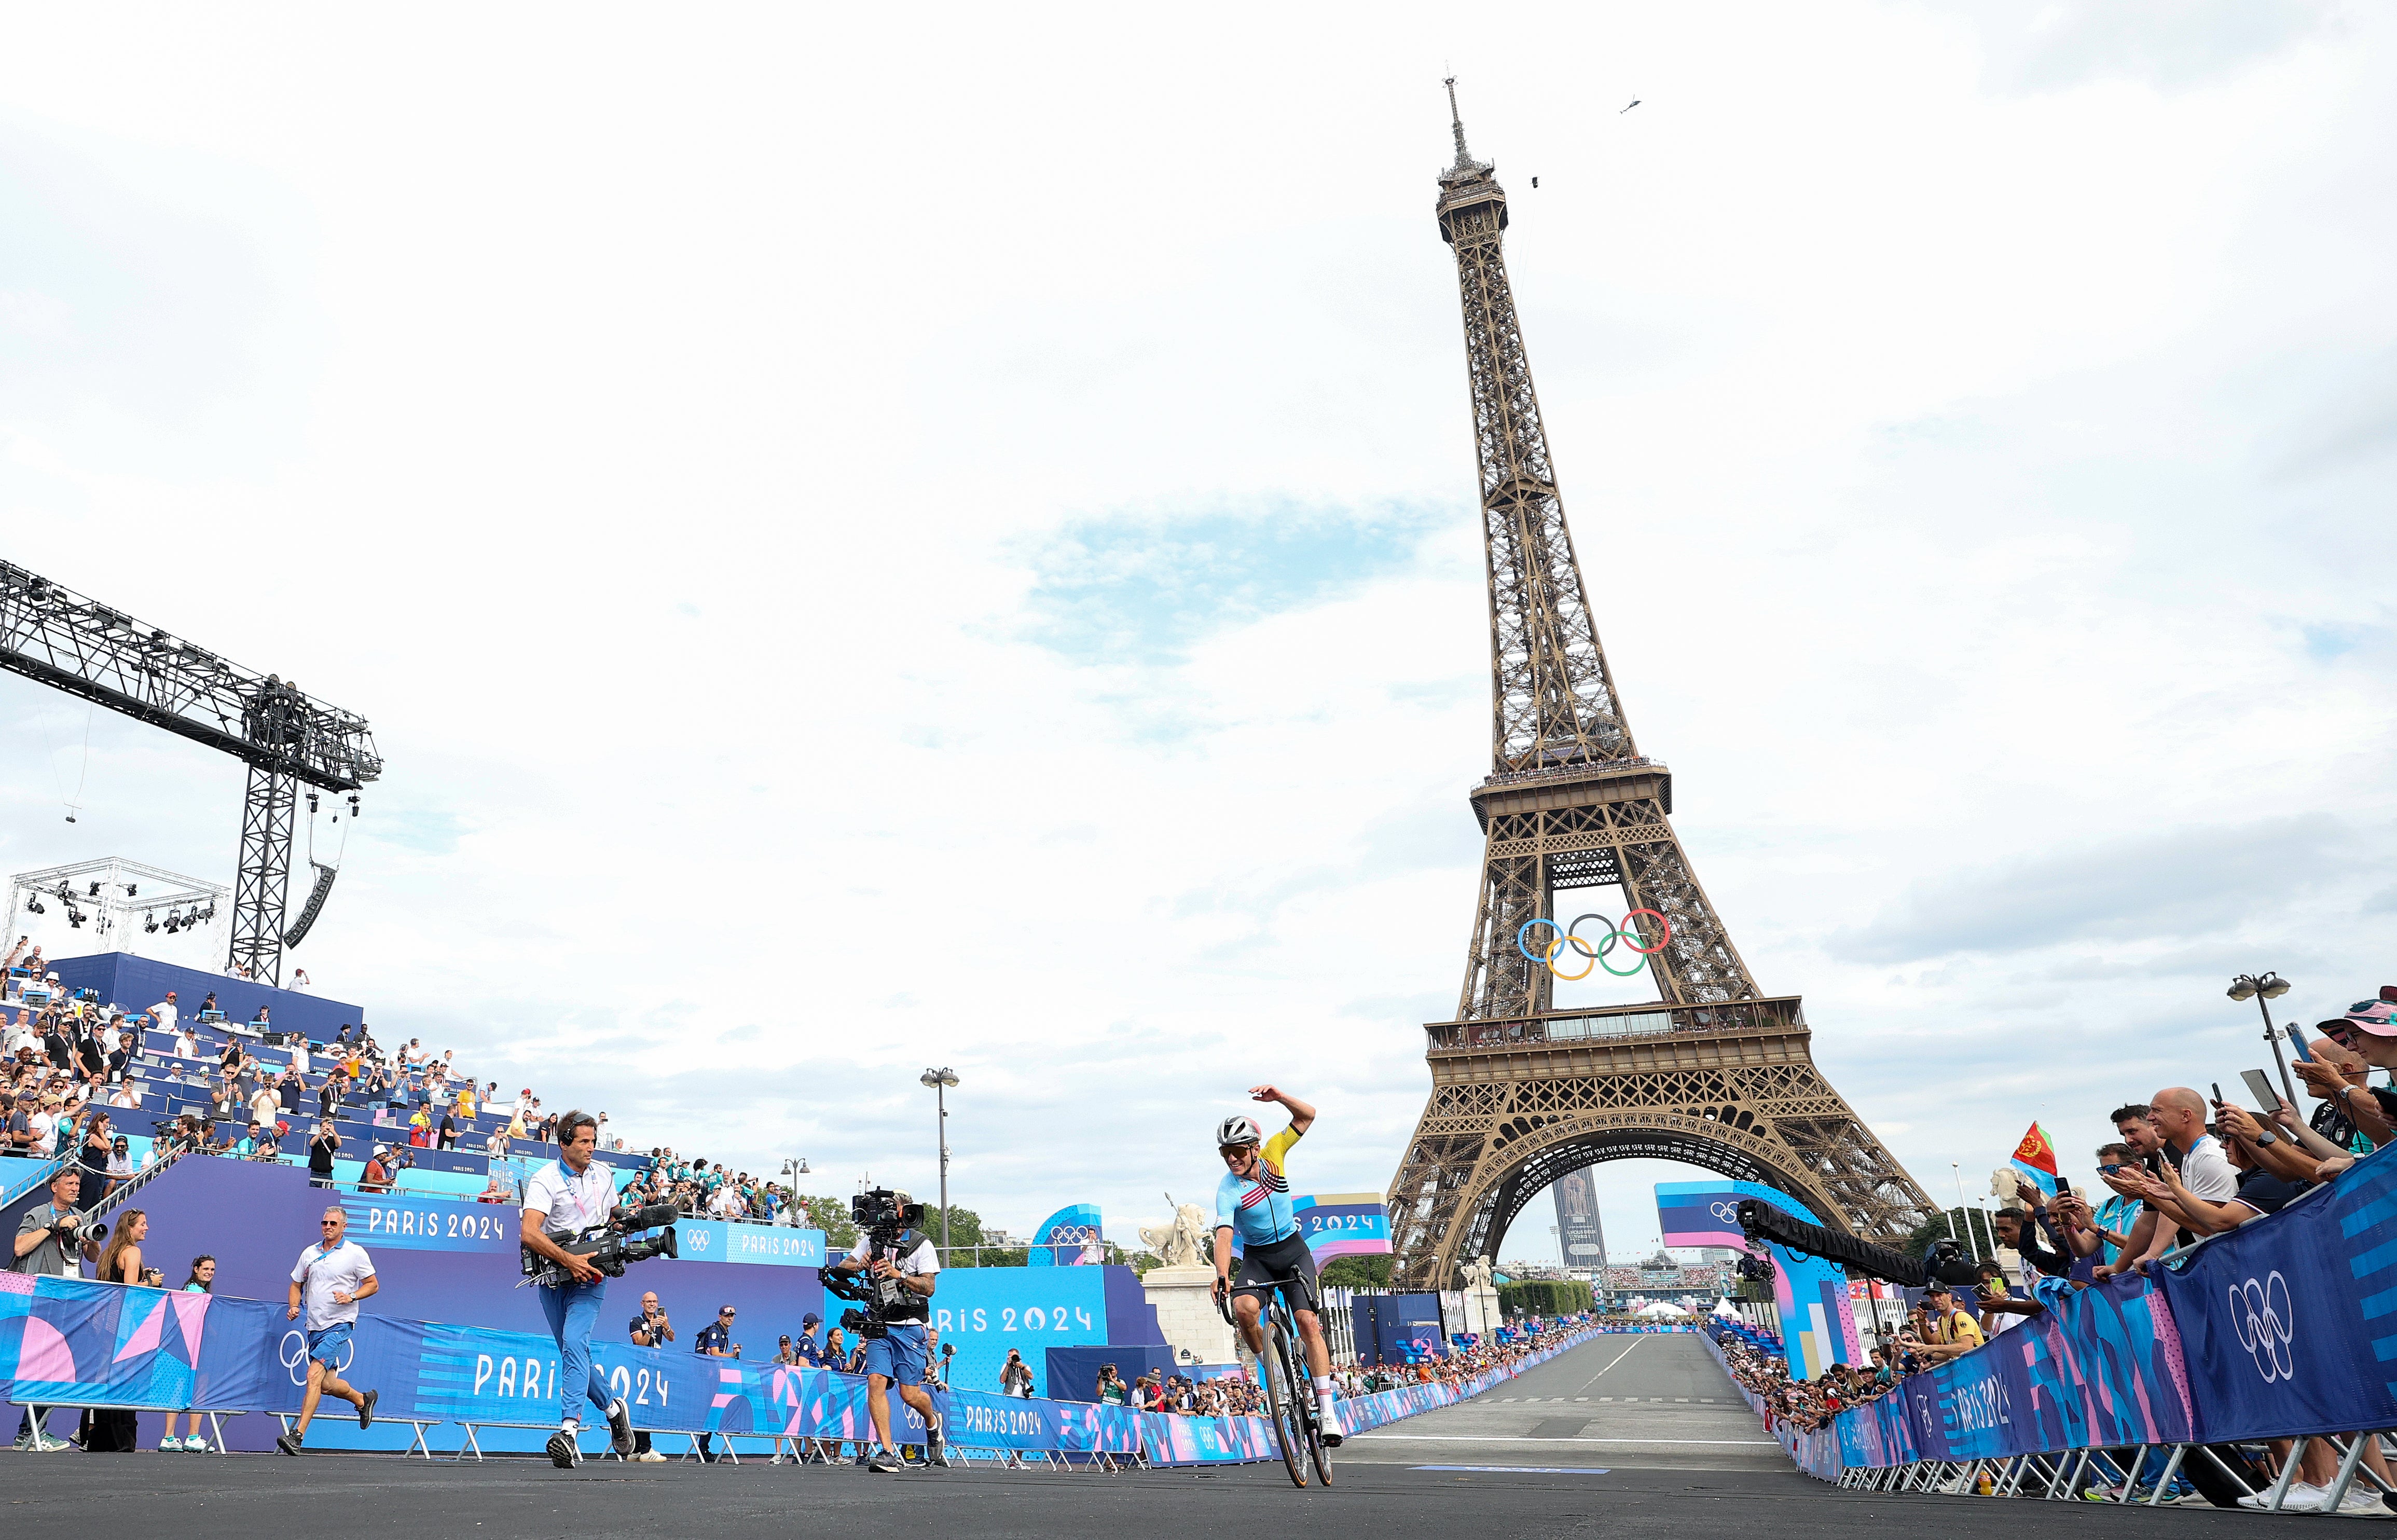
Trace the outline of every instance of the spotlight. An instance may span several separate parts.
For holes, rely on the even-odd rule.
[[[101,883],[93,880],[88,887],[87,896],[93,898],[99,898]]]
[[[28,903],[29,911],[35,914],[41,914],[46,912],[37,896],[29,896]]]
[[[138,895],[138,885],[127,884],[125,889],[126,896],[129,899]]]
[[[156,918],[154,915],[144,915],[144,930],[146,933],[156,933],[160,928]]]

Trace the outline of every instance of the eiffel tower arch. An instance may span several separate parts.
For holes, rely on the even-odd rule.
[[[1678,1160],[1783,1189],[1836,1226],[1887,1239],[1901,1236],[1932,1214],[1929,1199],[1815,1067],[1800,998],[1760,992],[1673,830],[1670,767],[1639,753],[1596,630],[1548,450],[1500,244],[1507,206],[1491,166],[1470,158],[1450,84],[1456,162],[1440,174],[1437,218],[1458,265],[1480,482],[1492,632],[1493,771],[1470,796],[1486,840],[1482,881],[1455,1019],[1426,1026],[1434,1091],[1389,1189],[1395,1280],[1409,1288],[1450,1287],[1460,1263],[1493,1251],[1522,1207],[1559,1175],[1594,1160],[1642,1157]],[[1552,966],[1524,944],[1529,921],[1573,924],[1559,895],[1591,887],[1619,887],[1634,915],[1625,917],[1660,997],[1654,1003],[1561,1011],[1554,1007]],[[1567,970],[1600,959],[1565,953]]]

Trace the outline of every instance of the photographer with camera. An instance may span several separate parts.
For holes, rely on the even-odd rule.
[[[612,1225],[615,1186],[608,1168],[592,1160],[596,1140],[596,1120],[585,1113],[570,1112],[559,1120],[559,1158],[537,1170],[527,1182],[520,1223],[522,1249],[564,1272],[561,1280],[539,1290],[542,1312],[560,1351],[560,1431],[550,1438],[545,1449],[556,1468],[571,1468],[581,1460],[577,1441],[584,1399],[600,1410],[611,1431],[613,1452],[627,1459],[635,1453],[634,1430],[626,1403],[612,1395],[592,1355],[590,1338],[604,1301],[607,1275],[587,1255],[568,1250],[561,1242],[574,1240],[585,1231]]]
[[[929,1349],[929,1303],[941,1265],[931,1241],[911,1226],[922,1219],[922,1208],[903,1192],[877,1188],[852,1199],[852,1212],[860,1233],[848,1257],[821,1275],[837,1293],[866,1303],[863,1324],[869,1412],[879,1444],[867,1467],[878,1473],[948,1465],[940,1419],[925,1385]],[[928,1428],[925,1459],[903,1459],[891,1436],[888,1390],[895,1383],[902,1399],[923,1417]],[[862,1292],[840,1276],[862,1272],[870,1279]]]
[[[107,1225],[87,1221],[75,1210],[83,1177],[79,1168],[70,1164],[53,1174],[49,1184],[49,1202],[33,1206],[21,1218],[8,1270],[18,1274],[80,1278],[80,1259],[98,1260]],[[29,1410],[21,1418],[15,1447],[29,1450],[34,1442]]]

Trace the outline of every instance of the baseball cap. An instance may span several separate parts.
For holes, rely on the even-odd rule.
[[[821,1323],[821,1318],[817,1314],[810,1313],[803,1316],[803,1328],[813,1327]]]

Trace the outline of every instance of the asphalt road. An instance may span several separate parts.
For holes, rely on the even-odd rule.
[[[1788,1472],[1791,1465],[1695,1335],[1605,1336],[1569,1351],[1471,1400],[1416,1416],[1349,1440],[1340,1454],[1346,1464],[1502,1464],[1681,1470]]]
[[[1051,1540],[1061,1533],[1306,1533],[1327,1521],[1377,1540],[1506,1536],[1695,1540],[1746,1531],[1783,1540],[1850,1540],[1859,1524],[1928,1526],[1948,1540],[2021,1540],[2026,1533],[2086,1535],[2089,1540],[2205,1540],[2234,1526],[2304,1522],[2211,1510],[1845,1493],[1795,1471],[1764,1437],[1703,1347],[1688,1338],[1654,1337],[1587,1344],[1478,1399],[1399,1424],[1425,1442],[1372,1435],[1351,1440],[1336,1458],[1333,1487],[1293,1490],[1279,1465],[1105,1475],[979,1468],[875,1477],[854,1467],[595,1464],[565,1473],[536,1458],[430,1465],[381,1455],[0,1454],[0,1525],[12,1533],[76,1535],[91,1529],[187,1540],[251,1540],[301,1528],[353,1540],[426,1540],[426,1536],[572,1536],[576,1540],[834,1527],[846,1535],[961,1535]]]

